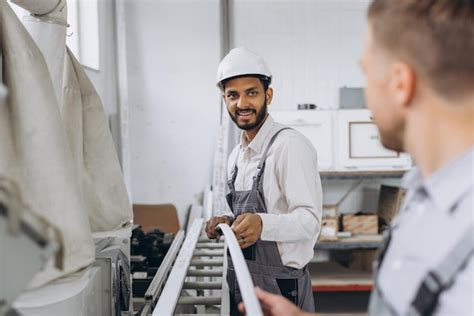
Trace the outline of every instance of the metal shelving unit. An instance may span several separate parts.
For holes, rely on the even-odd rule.
[[[381,244],[383,239],[382,235],[378,234],[379,235],[357,235],[350,237],[340,239],[336,241],[320,241],[315,245],[315,250],[340,250],[363,249],[377,249]]]
[[[321,179],[328,180],[348,179],[375,178],[401,178],[405,174],[406,170],[390,170],[386,171],[340,171],[320,172]]]
[[[334,262],[319,262],[319,263],[311,263],[312,287],[313,291],[320,292],[360,292],[371,291],[373,284],[371,272],[361,271],[356,271],[342,266]]]

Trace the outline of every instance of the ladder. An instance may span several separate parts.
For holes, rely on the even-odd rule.
[[[182,230],[178,233],[155,277],[145,295],[145,306],[142,310],[141,316],[190,315],[229,315],[229,292],[225,278],[227,267],[227,249],[231,254],[233,263],[236,268],[237,277],[247,311],[251,315],[262,315],[261,309],[253,290],[253,285],[244,258],[233,233],[227,225],[223,224],[219,225],[223,233],[225,242],[212,242],[203,235],[203,218],[198,218],[193,223],[185,238]]]

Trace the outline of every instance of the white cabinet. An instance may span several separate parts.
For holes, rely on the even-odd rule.
[[[407,170],[412,167],[409,155],[388,150],[382,146],[378,130],[371,117],[371,111],[363,109],[358,110],[310,110],[288,111],[274,111],[270,113],[276,121],[289,126],[299,131],[309,139],[315,147],[318,154],[319,171],[337,172],[364,171],[382,171]]]
[[[329,171],[334,170],[334,148],[333,144],[334,138],[332,137],[335,111],[315,110],[302,110],[298,111],[280,111],[270,112],[275,121],[284,124],[297,130],[309,139],[317,151],[319,170],[322,171]]]

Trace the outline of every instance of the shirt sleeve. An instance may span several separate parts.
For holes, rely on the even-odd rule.
[[[288,206],[288,214],[280,214],[258,213],[262,220],[262,228],[261,239],[265,240],[281,242],[294,242],[304,240],[312,240],[316,241],[320,231],[322,212],[322,192],[320,176],[319,176],[316,152],[314,148],[304,136],[296,134],[288,136],[289,140],[282,148],[276,159],[276,171],[281,189]]]

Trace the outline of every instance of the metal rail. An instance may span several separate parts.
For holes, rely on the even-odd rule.
[[[184,231],[180,230],[175,237],[163,261],[155,275],[150,285],[145,294],[145,299],[148,300],[156,300],[156,299],[160,293],[161,288],[164,283],[166,277],[171,268],[173,262],[176,257],[184,239]]]
[[[199,218],[194,221],[183,243],[180,251],[165,286],[154,310],[152,315],[157,316],[172,315],[174,311],[179,298],[186,274],[192,258],[194,249],[197,243],[203,224],[203,219]]]
[[[140,316],[148,316],[154,306],[157,299],[160,294],[167,277],[174,261],[180,249],[184,239],[184,231],[180,230],[175,236],[171,245],[167,253],[154,277],[149,286],[145,294],[145,304],[141,312]]]

